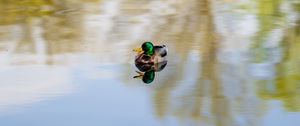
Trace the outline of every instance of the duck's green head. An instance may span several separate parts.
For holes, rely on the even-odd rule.
[[[150,71],[145,72],[143,77],[142,80],[144,83],[149,84],[154,80],[155,76],[155,71],[154,70],[150,70]]]
[[[142,45],[142,50],[145,52],[143,53],[150,56],[154,55],[154,45],[150,42],[144,42]]]

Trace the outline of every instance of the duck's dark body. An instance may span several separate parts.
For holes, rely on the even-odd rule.
[[[154,80],[155,76],[155,72],[159,72],[163,70],[166,66],[167,65],[167,61],[165,61],[155,64],[135,64],[137,68],[138,68],[140,72],[136,72],[140,74],[140,75],[134,77],[134,78],[141,77],[142,81],[147,84],[151,83]]]
[[[155,64],[151,64],[147,63],[149,64],[137,63],[135,65],[138,69],[138,70],[142,72],[146,72],[152,70],[156,71],[154,72],[159,72],[164,69],[167,64],[167,61],[165,61]]]

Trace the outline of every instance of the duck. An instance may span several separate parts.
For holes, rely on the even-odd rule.
[[[167,49],[166,45],[155,45],[151,42],[144,42],[141,46],[141,47],[136,48],[132,51],[135,51],[137,54],[135,58],[135,64],[155,64],[163,62],[168,60],[166,58],[168,53],[168,49]]]
[[[145,84],[149,84],[153,82],[155,78],[155,72],[159,72],[163,70],[166,66],[167,65],[167,61],[165,61],[155,64],[136,64],[136,68],[137,67],[139,71],[137,71],[135,72],[139,75],[137,75],[132,78],[140,78]]]
[[[134,78],[140,78],[145,84],[149,84],[152,83],[155,78],[155,71],[154,70],[151,70],[146,72],[135,71],[139,74],[138,75],[133,77]]]

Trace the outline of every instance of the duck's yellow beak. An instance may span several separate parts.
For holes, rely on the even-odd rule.
[[[133,77],[134,78],[138,78],[142,79],[144,75],[142,72],[137,71],[135,72],[139,74],[138,75]]]
[[[139,54],[143,52],[142,48],[140,47],[133,49],[133,51]]]
[[[143,75],[136,75],[138,76],[134,76],[133,78],[137,78],[142,79],[143,77]]]

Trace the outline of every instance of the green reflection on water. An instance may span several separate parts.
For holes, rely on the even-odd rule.
[[[0,21],[0,25],[11,24],[19,22],[24,22],[27,18],[39,16],[48,15],[52,13],[53,13],[54,10],[52,8],[53,3],[52,1],[44,0],[23,0],[19,1],[11,0],[1,0],[0,3],[0,15],[1,19]]]
[[[290,111],[300,111],[300,100],[299,102],[300,94],[299,90],[300,84],[300,75],[299,66],[300,58],[298,57],[300,44],[300,35],[298,31],[300,30],[300,23],[299,25],[300,20],[297,20],[298,24],[293,27],[287,29],[285,32],[282,42],[282,47],[284,51],[283,54],[283,61],[277,65],[277,71],[278,75],[276,79],[275,80],[275,90],[272,90],[264,89],[260,91],[260,95],[264,98],[271,99],[278,99],[283,101],[284,102],[284,106]]]

